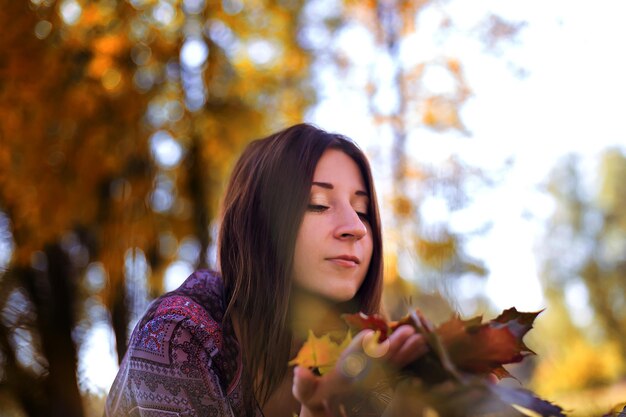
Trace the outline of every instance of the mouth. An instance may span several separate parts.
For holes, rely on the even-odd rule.
[[[340,266],[347,267],[354,267],[359,265],[360,261],[357,257],[349,255],[343,255],[339,256],[326,259]]]

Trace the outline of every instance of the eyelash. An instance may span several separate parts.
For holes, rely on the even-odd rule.
[[[308,207],[309,210],[315,212],[322,212],[328,209],[329,208],[328,206],[318,205],[309,204]]]
[[[327,206],[310,204],[309,206],[308,204],[308,209],[313,212],[322,212],[326,211],[329,207]],[[360,212],[356,212],[359,217],[360,218],[364,221],[365,221],[369,222],[370,218],[368,214]]]

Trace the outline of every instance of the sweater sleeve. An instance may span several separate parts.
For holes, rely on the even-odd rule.
[[[140,322],[133,333],[130,344],[108,396],[105,408],[105,417],[131,416],[136,417],[196,416],[233,417],[233,412],[213,362],[213,358],[223,344],[221,328],[202,307],[186,296],[172,296],[161,300],[156,308]]]

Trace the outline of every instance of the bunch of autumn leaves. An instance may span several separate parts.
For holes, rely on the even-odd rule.
[[[502,365],[520,362],[528,355],[533,353],[525,344],[522,339],[531,328],[539,312],[518,312],[514,307],[505,311],[493,320],[483,323],[480,316],[465,321],[456,316],[435,328],[417,309],[397,322],[389,322],[377,315],[368,316],[362,313],[343,316],[350,329],[342,343],[335,343],[328,334],[318,338],[312,332],[296,357],[289,364],[312,368],[323,375],[340,363],[343,373],[358,379],[372,370],[371,363],[384,354],[383,343],[399,326],[407,324],[413,326],[425,339],[430,351],[393,375],[389,381],[387,393],[380,387],[355,399],[339,400],[347,403],[334,407],[339,416],[357,416],[374,415],[416,417],[420,416],[473,417],[500,416],[564,416],[561,408],[537,397],[533,392],[524,389],[507,387],[495,383],[494,379],[512,377]],[[346,354],[346,349],[351,341],[351,334],[366,329],[375,330],[374,334],[363,346],[363,352]]]

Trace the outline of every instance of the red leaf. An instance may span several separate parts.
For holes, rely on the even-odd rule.
[[[549,416],[564,417],[561,408],[537,397],[531,391],[502,387],[488,382],[483,378],[475,378],[471,374],[485,375],[492,374],[501,379],[511,376],[503,365],[520,361],[526,356],[533,353],[524,343],[522,339],[531,328],[539,312],[526,313],[510,308],[489,322],[482,323],[482,316],[464,320],[457,316],[435,328],[417,309],[397,322],[387,322],[379,316],[368,316],[362,313],[342,316],[355,331],[366,329],[378,330],[384,338],[403,325],[411,325],[424,336],[430,348],[429,352],[404,368],[405,375],[416,377],[418,392],[407,392],[413,401],[419,401],[443,415],[458,417],[469,415],[526,416],[530,412],[545,417]]]
[[[392,333],[399,327],[406,324],[411,325],[416,328],[417,331],[424,334],[428,334],[433,332],[434,328],[431,322],[427,320],[419,309],[415,309],[414,311],[409,314],[398,321],[388,323],[390,327]]]
[[[379,343],[383,341],[390,335],[390,328],[385,319],[376,314],[369,316],[360,312],[355,314],[345,314],[341,316],[355,333],[357,333],[366,329],[370,329],[376,331],[380,331]]]
[[[452,361],[458,368],[467,372],[478,373],[494,373],[500,377],[506,375],[503,371],[502,365],[519,362],[528,354],[534,353],[523,343],[522,338],[532,326],[532,322],[538,313],[520,313],[513,309],[509,309],[497,318],[488,323],[480,324],[481,318],[476,318],[464,321],[459,318],[455,317],[438,327],[435,331],[441,339]]]
[[[515,335],[519,342],[520,350],[533,354],[535,353],[525,345],[522,340],[523,336],[533,327],[534,320],[543,310],[536,312],[518,312],[514,307],[504,311],[496,318],[491,323],[500,323],[506,325],[514,336]]]

